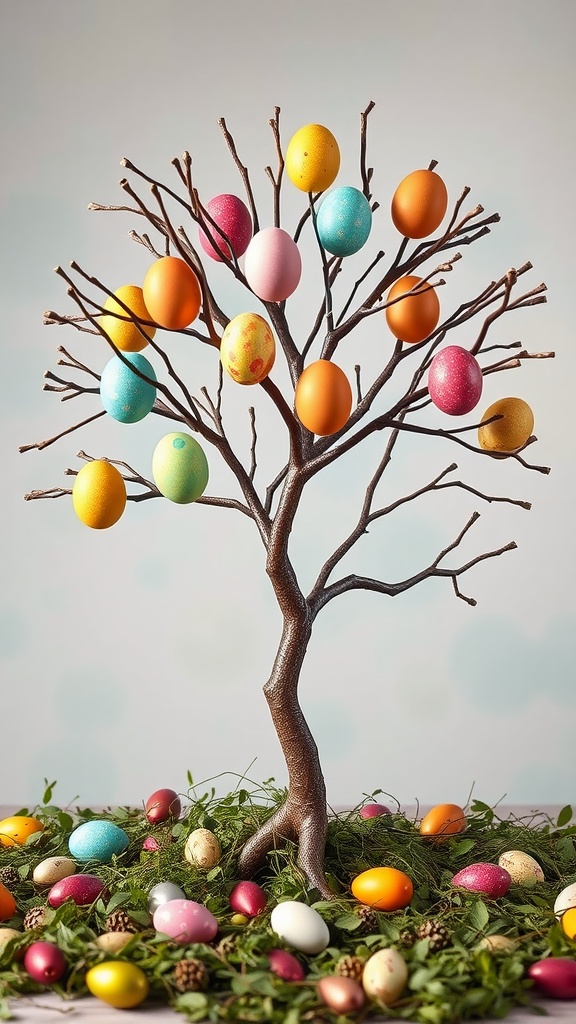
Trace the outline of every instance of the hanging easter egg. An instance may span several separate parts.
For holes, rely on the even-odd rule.
[[[428,388],[431,399],[435,406],[448,415],[462,415],[471,411],[477,404],[481,397],[483,385],[483,375],[479,364],[473,355],[463,347],[452,345],[442,349],[435,355],[430,365],[428,376]]]
[[[411,902],[413,895],[413,884],[410,878],[403,872],[393,867],[384,866],[367,869],[355,877],[351,884],[351,891],[355,898],[365,905],[380,911],[394,911],[404,908]]]
[[[432,838],[437,842],[462,832],[466,827],[467,822],[464,810],[458,804],[445,803],[434,806],[425,814],[420,823],[419,832],[423,837]]]
[[[283,980],[291,982],[304,980],[305,976],[305,972],[303,967],[299,960],[292,954],[287,951],[280,949],[273,949],[266,954],[268,959],[271,971]]]
[[[380,1002],[389,1005],[396,1001],[402,994],[406,987],[408,979],[408,969],[405,961],[399,952],[389,947],[376,951],[365,963],[362,975],[362,985],[366,994],[369,998]]]
[[[85,981],[89,991],[92,995],[113,1007],[123,1009],[133,1008],[143,1002],[149,991],[149,983],[143,970],[135,964],[127,961],[117,960],[112,960],[99,963],[89,969],[86,974]]]
[[[209,910],[203,905],[187,899],[177,899],[161,904],[153,914],[153,923],[156,930],[168,936],[178,943],[184,945],[196,942],[203,942],[208,943],[216,936],[218,929],[218,922]]]
[[[277,904],[272,911],[270,918],[270,928],[288,945],[299,951],[312,955],[320,952],[328,946],[330,936],[328,926],[321,916],[315,909],[304,903],[292,900],[286,900]]]
[[[157,824],[166,821],[170,818],[179,818],[181,811],[181,801],[179,796],[173,789],[163,788],[154,792],[147,800],[145,806],[145,811],[146,817],[150,823]]]
[[[356,980],[348,977],[335,975],[323,977],[317,984],[317,992],[324,1003],[335,1013],[344,1015],[358,1012],[364,1005],[366,996],[363,989]]]
[[[334,190],[326,195],[321,204],[317,214],[317,228],[319,237],[323,247],[332,254],[341,257],[349,256],[359,251],[368,239],[372,223],[372,213],[369,202],[361,191],[351,186],[344,186]]]
[[[94,875],[84,873],[68,876],[53,885],[48,894],[48,902],[52,908],[57,909],[69,899],[78,906],[85,906],[91,904],[104,892],[105,886],[102,880]]]
[[[185,261],[177,257],[166,256],[159,259],[148,269],[143,282],[143,298],[152,320],[162,327],[172,330],[182,330],[190,325],[197,317],[202,303],[202,294],[197,276]]]
[[[216,227],[207,218],[205,227],[199,229],[199,241],[205,252],[215,261],[222,262],[222,255],[231,260],[233,256],[237,259],[245,253],[251,238],[253,229],[251,216],[249,210],[239,197],[229,194],[222,194],[214,197],[206,205],[206,211]]]
[[[301,275],[302,263],[299,250],[291,235],[279,227],[267,227],[257,232],[251,240],[246,250],[244,261],[244,273],[250,289],[263,301],[278,302],[285,300],[297,289]]]
[[[443,219],[447,209],[448,197],[446,187],[441,177],[435,171],[422,169],[412,172],[401,181],[394,194],[391,206],[391,215],[395,226],[402,235],[414,239],[426,237],[436,230]]]
[[[389,291],[386,301],[391,304],[387,306],[385,312],[388,325],[394,336],[404,342],[412,344],[419,343],[429,336],[437,325],[440,314],[440,304],[435,290],[427,283],[421,284],[422,279],[412,274],[396,281]],[[405,295],[414,290],[414,294]]]
[[[550,998],[563,999],[576,999],[576,960],[565,957],[549,957],[529,965],[527,976],[533,981],[540,993]]]
[[[224,331],[220,346],[220,358],[223,367],[232,379],[241,384],[249,385],[259,383],[268,375],[274,363],[276,349],[274,336],[268,323],[256,313],[242,313],[231,319]]]
[[[307,429],[320,436],[327,436],[337,432],[345,425],[349,417],[352,405],[352,390],[346,374],[340,367],[328,360],[321,359],[308,365],[303,371],[298,380],[295,391],[294,407],[299,420]]]
[[[60,981],[67,969],[67,962],[63,952],[56,944],[46,941],[36,941],[29,946],[24,955],[24,967],[33,980],[43,985],[50,985]]]
[[[499,866],[507,870],[511,877],[512,883],[528,886],[532,886],[545,880],[543,871],[539,863],[532,857],[523,851],[515,850],[510,850],[501,854],[498,860]]]
[[[54,856],[42,860],[34,869],[32,879],[35,885],[41,886],[48,885],[52,885],[64,878],[76,873],[76,864],[71,858],[59,856]]]
[[[68,841],[69,852],[77,860],[83,862],[94,860],[104,863],[110,862],[114,856],[118,856],[127,849],[130,839],[124,830],[109,820],[94,818],[78,826],[71,834]]]
[[[156,331],[156,327],[143,324],[139,326],[131,320],[124,306],[128,308],[135,318],[140,321],[151,321],[152,318],[145,304],[142,289],[135,285],[126,285],[120,287],[114,292],[114,296],[109,296],[104,304],[104,308],[108,313],[98,318],[99,324],[105,333],[118,348],[125,352],[139,352],[148,344],[148,340],[154,337]]]
[[[320,192],[328,189],[337,176],[340,165],[340,152],[335,137],[326,127],[318,124],[309,124],[299,129],[291,138],[286,149],[285,162],[286,171],[293,184],[304,192]]]
[[[152,916],[161,904],[174,900],[180,900],[186,898],[183,890],[173,882],[166,881],[158,883],[151,888],[148,894],[148,910]]]
[[[16,902],[13,895],[10,891],[4,884],[0,882],[0,921],[4,921],[13,917],[16,912]]]
[[[511,883],[511,878],[508,871],[496,864],[488,862],[480,862],[468,866],[455,874],[452,879],[452,885],[474,892],[482,893],[492,899],[496,899],[506,895]]]
[[[110,463],[104,460],[92,460],[80,469],[75,479],[72,492],[73,507],[79,519],[86,525],[95,529],[106,529],[115,524],[123,514],[127,499],[125,483],[119,471]]]
[[[29,836],[44,829],[43,823],[36,818],[29,816],[24,816],[17,815],[4,818],[0,822],[0,846],[11,847],[17,845],[23,845]]]
[[[266,893],[257,883],[247,880],[242,880],[236,884],[229,895],[229,902],[231,907],[235,912],[243,914],[249,917],[255,917],[262,913],[266,906],[267,902],[267,897]]]
[[[152,409],[156,396],[156,385],[144,380],[129,367],[132,366],[151,380],[156,382],[156,374],[150,362],[138,352],[127,352],[122,359],[116,355],[111,358],[102,371],[100,386],[100,398],[107,413],[115,419],[124,423],[135,423],[144,418]],[[131,365],[127,366],[125,360]]]
[[[203,494],[208,482],[209,472],[208,463],[202,447],[190,434],[183,432],[174,432],[164,436],[157,444],[153,454],[152,465],[152,472],[155,484],[163,495],[169,500],[181,504],[193,503]]]
[[[534,416],[530,407],[522,398],[508,397],[499,400],[492,404],[485,412],[482,417],[483,425],[478,428],[478,442],[481,449],[498,452],[513,452],[523,447],[531,436],[534,425]],[[489,424],[485,422],[495,416],[500,417]]]

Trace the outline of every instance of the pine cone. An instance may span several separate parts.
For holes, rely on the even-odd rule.
[[[415,933],[409,930],[403,930],[399,936],[399,941],[402,946],[409,948],[413,946],[416,940],[416,936]]]
[[[19,873],[11,866],[7,866],[0,868],[0,882],[8,887],[15,884],[19,881]]]
[[[47,923],[46,918],[47,912],[47,908],[43,906],[34,906],[25,913],[23,920],[23,928],[27,931],[42,927]]]
[[[110,931],[129,932],[134,934],[142,930],[142,926],[133,920],[126,911],[119,909],[112,912],[106,919],[106,931]]]
[[[451,942],[451,937],[449,931],[441,924],[434,920],[427,920],[417,930],[417,938],[420,939],[428,938],[430,951],[438,951],[447,947]]]
[[[201,959],[193,958],[178,961],[175,965],[172,974],[172,979],[175,987],[180,993],[202,991],[207,988],[209,978],[208,971]]]
[[[378,932],[378,918],[376,913],[368,906],[361,906],[356,910],[356,914],[360,919],[362,924],[359,930],[362,933]]]
[[[343,955],[338,961],[336,965],[336,974],[340,976],[350,978],[356,981],[360,981],[362,976],[364,963],[360,957],[353,955]]]

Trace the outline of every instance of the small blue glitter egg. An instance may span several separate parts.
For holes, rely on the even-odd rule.
[[[344,186],[335,189],[326,195],[318,211],[317,218],[318,234],[323,247],[332,254],[340,257],[352,255],[360,250],[369,237],[372,221],[372,212],[368,201],[362,192],[352,186]]]
[[[156,386],[148,383],[131,370],[120,357],[115,355],[107,363],[101,375],[100,388],[101,401],[107,413],[115,419],[124,423],[134,423],[144,418],[152,409],[156,396]],[[138,370],[152,380],[156,381],[156,374],[150,362],[139,353],[125,352],[123,357]]]
[[[129,839],[125,831],[111,821],[100,819],[94,819],[86,822],[77,827],[71,834],[68,842],[69,852],[76,860],[84,862],[94,860],[103,863],[109,862],[113,856],[121,854],[128,847]]]

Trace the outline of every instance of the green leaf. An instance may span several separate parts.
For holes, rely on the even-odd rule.
[[[451,851],[452,855],[456,857],[462,856],[468,853],[476,844],[475,840],[469,838],[454,842]]]
[[[469,914],[469,922],[476,930],[480,932],[484,930],[489,921],[489,912],[486,906],[482,900],[478,899],[471,908]]]
[[[131,896],[130,892],[123,890],[119,890],[111,897],[106,908],[106,913],[109,914],[118,907],[131,901]]]
[[[359,928],[361,924],[361,919],[355,913],[347,913],[338,917],[334,922],[335,927],[344,931],[353,931]]]
[[[573,811],[571,805],[566,805],[560,810],[557,820],[557,827],[562,827],[568,824],[572,817]]]
[[[45,790],[42,799],[42,803],[45,805],[50,804],[52,797],[53,791],[56,784],[57,779],[50,783],[49,784],[46,778],[44,780]]]

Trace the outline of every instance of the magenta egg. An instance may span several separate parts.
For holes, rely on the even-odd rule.
[[[164,788],[156,791],[146,800],[145,811],[146,817],[150,823],[155,824],[163,822],[171,818],[179,818],[181,811],[181,802],[177,793],[173,789]]]
[[[365,805],[361,808],[359,813],[361,818],[367,819],[392,813],[390,809],[384,805],[377,803],[371,803]]]
[[[44,985],[50,985],[60,980],[66,972],[67,962],[63,953],[58,946],[51,942],[45,941],[36,941],[29,946],[24,955],[24,966],[29,975],[37,982]]]
[[[234,255],[237,259],[244,254],[252,236],[252,222],[250,213],[245,204],[236,195],[222,194],[216,196],[206,204],[206,210],[216,227],[207,220],[206,229],[199,228],[199,239],[203,249],[214,260],[222,263],[222,253],[229,259]],[[230,244],[223,238],[220,232],[224,233]]]
[[[303,967],[299,960],[292,954],[287,951],[280,949],[273,949],[267,953],[271,971],[285,981],[291,982],[304,980],[305,976],[305,972]]]
[[[161,904],[155,911],[153,915],[153,923],[156,930],[167,935],[179,944],[185,944],[197,942],[210,942],[218,932],[218,922],[209,910],[203,905],[187,899],[175,899]]]
[[[558,957],[551,957],[532,964],[528,969],[528,976],[542,993],[550,998],[561,999],[576,999],[576,961],[568,958]]]
[[[296,289],[300,281],[302,265],[299,249],[290,234],[279,227],[267,227],[256,233],[246,249],[244,263],[244,273],[250,288],[263,301],[279,302],[288,298]]]
[[[249,917],[254,917],[259,915],[265,909],[267,902],[267,895],[263,889],[257,884],[251,881],[240,881],[229,894],[229,900],[231,908],[237,913],[243,914]]]
[[[428,376],[428,388],[430,397],[435,406],[448,415],[458,416],[470,412],[477,404],[481,397],[483,385],[483,376],[479,363],[469,351],[459,346],[453,345],[441,349],[434,357],[431,363]]]
[[[511,876],[505,869],[496,864],[488,862],[480,862],[468,866],[454,875],[452,879],[452,885],[474,892],[478,892],[494,899],[504,896],[508,891],[511,881]]]
[[[157,852],[160,848],[160,844],[154,836],[149,836],[145,838],[142,844],[142,849],[151,852]]]
[[[70,899],[79,906],[83,906],[91,904],[101,895],[105,888],[103,881],[96,876],[89,874],[76,874],[60,880],[52,886],[48,894],[48,903],[55,909],[61,906],[66,900]]]

